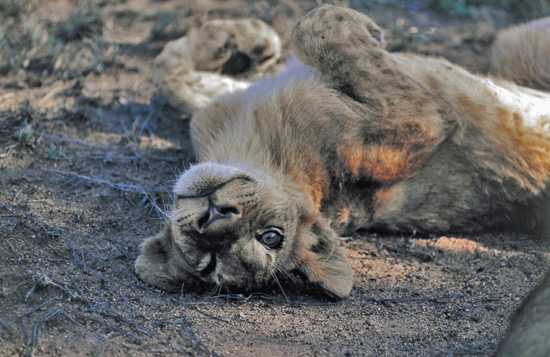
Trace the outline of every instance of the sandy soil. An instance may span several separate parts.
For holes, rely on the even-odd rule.
[[[490,356],[507,325],[509,315],[541,277],[550,259],[550,243],[520,234],[488,234],[476,236],[414,237],[363,236],[346,239],[357,282],[349,300],[333,303],[289,289],[241,294],[222,292],[167,294],[139,282],[132,269],[139,242],[160,229],[163,219],[160,210],[170,205],[170,187],[177,174],[192,161],[188,135],[188,119],[163,105],[157,97],[150,78],[151,62],[166,40],[182,35],[190,27],[209,17],[254,15],[271,22],[285,39],[291,22],[315,1],[250,2],[129,0],[96,2],[104,24],[101,36],[106,43],[116,49],[117,55],[98,70],[76,72],[32,68],[4,73],[0,81],[0,355],[48,356],[69,355],[98,356],[146,355],[303,356],[337,355]],[[487,49],[497,28],[511,21],[502,14],[488,12],[473,20],[442,18],[426,10],[376,5],[365,9],[391,32],[390,48],[445,56],[475,71],[485,70]],[[52,22],[62,21],[72,13],[72,1],[55,0],[34,10],[34,15]]]

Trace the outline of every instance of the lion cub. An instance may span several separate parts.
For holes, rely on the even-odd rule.
[[[550,174],[550,138],[548,132],[550,117],[550,95],[502,81],[495,81],[474,75],[444,60],[409,54],[394,54],[385,50],[381,30],[369,17],[349,9],[322,5],[304,16],[293,30],[292,41],[298,60],[277,76],[258,81],[246,89],[223,95],[195,112],[191,124],[192,143],[199,162],[181,175],[174,186],[175,200],[171,217],[162,233],[145,241],[135,265],[136,273],[146,282],[164,289],[187,288],[196,283],[243,289],[254,289],[270,283],[278,277],[298,276],[336,299],[348,296],[352,287],[352,271],[337,237],[359,231],[428,232],[464,231],[468,232],[501,227],[512,222],[511,218],[542,200]]]

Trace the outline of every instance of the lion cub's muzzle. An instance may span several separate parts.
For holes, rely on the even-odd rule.
[[[195,226],[200,234],[205,234],[214,233],[217,231],[222,231],[234,225],[241,217],[241,212],[237,207],[229,204],[217,204],[209,197],[207,210],[198,218]]]
[[[208,251],[216,251],[224,248],[230,246],[233,242],[239,238],[239,229],[242,216],[241,210],[237,205],[224,202],[217,202],[214,194],[208,197],[208,205],[203,212],[197,215],[192,225],[190,226],[193,231],[188,234],[197,244],[201,248]]]

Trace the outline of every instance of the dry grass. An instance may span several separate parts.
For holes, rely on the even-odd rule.
[[[105,41],[103,37],[103,22],[98,2],[84,2],[75,4],[74,9],[65,19],[55,22],[41,17],[36,10],[38,5],[37,1],[19,2],[7,0],[0,9],[0,73],[16,72],[21,70],[32,71],[42,74],[53,74],[61,78],[74,78],[91,72],[100,73],[107,67],[113,64],[116,53],[116,48]]]

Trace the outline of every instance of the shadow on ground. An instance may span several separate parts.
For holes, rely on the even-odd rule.
[[[7,71],[0,81],[0,355],[133,355],[406,355],[431,356],[488,355],[493,351],[510,315],[526,292],[533,287],[546,269],[550,252],[550,244],[517,234],[441,237],[354,237],[346,242],[354,268],[356,285],[349,299],[335,304],[285,287],[250,293],[217,292],[168,294],[141,283],[132,272],[140,241],[159,230],[164,220],[163,212],[171,201],[170,189],[175,177],[193,160],[188,133],[188,119],[155,100],[151,76],[151,60],[165,41],[185,33],[188,26],[208,17],[253,14],[273,23],[285,38],[293,20],[316,2],[312,1],[282,1],[270,7],[266,2],[239,2],[240,6],[220,5],[217,1],[195,2],[129,0],[125,1],[102,1],[97,13],[103,22],[103,41],[120,49],[112,62],[74,76],[63,76],[63,69],[38,70],[19,67]],[[393,1],[393,7],[373,6],[366,9],[392,32],[391,48],[446,56],[474,70],[483,71],[486,51],[496,28],[509,21],[500,13],[489,12],[481,17],[447,19],[423,9],[400,7]],[[56,22],[71,13],[72,0],[55,0],[34,10],[43,19]]]

